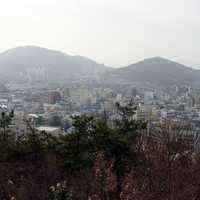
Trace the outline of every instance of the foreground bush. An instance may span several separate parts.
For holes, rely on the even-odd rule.
[[[69,134],[56,137],[44,132],[40,133],[33,130],[26,134],[16,138],[14,133],[9,132],[0,139],[0,199],[9,199],[14,198],[22,200],[35,199],[64,200],[68,199],[79,200],[107,200],[111,199],[130,200],[154,200],[158,199],[183,200],[189,200],[200,199],[200,156],[193,149],[193,137],[182,134],[181,129],[175,130],[164,127],[162,127],[147,131],[146,122],[136,121],[131,118],[131,110],[119,107],[121,118],[116,121],[114,126],[108,125],[106,120],[84,115],[73,118],[74,131]]]

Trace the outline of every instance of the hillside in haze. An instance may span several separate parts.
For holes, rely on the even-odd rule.
[[[149,82],[159,84],[181,84],[188,83],[190,84],[198,82],[200,78],[200,70],[193,69],[178,63],[169,60],[164,58],[158,57],[152,57],[154,58],[146,59],[144,60],[134,64],[115,70],[114,69],[110,75],[111,76],[115,75],[114,76],[124,80],[130,81]]]
[[[31,46],[26,46],[24,47],[19,47],[12,49],[0,54],[0,73],[1,79],[6,80],[22,80],[33,79],[33,81],[43,80],[47,79],[51,81],[64,81],[75,76],[79,77],[84,76],[97,76],[107,71],[108,69],[107,67],[92,60],[84,57],[78,56],[73,56],[65,54],[64,53],[39,47]]]
[[[84,77],[105,77],[109,81],[113,80],[113,76],[118,83],[121,80],[137,82],[148,82],[158,84],[188,84],[199,83],[200,77],[200,71],[169,60],[161,57],[153,57],[125,67],[116,69],[112,69],[102,64],[100,64],[88,58],[80,56],[72,56],[61,52],[34,46],[25,46],[23,47],[19,47],[12,49],[0,54],[0,77],[1,81],[26,82],[26,81],[33,82],[45,81],[56,82],[62,82],[74,79],[78,80]]]

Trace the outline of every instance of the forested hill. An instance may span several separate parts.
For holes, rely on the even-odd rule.
[[[126,67],[120,68],[111,72],[108,77],[114,75],[119,78],[122,79],[131,81],[148,82],[160,84],[182,84],[187,83],[191,84],[199,81],[200,79],[200,70],[197,70],[178,63],[170,60],[159,57],[152,57],[154,58],[146,59],[144,60],[134,64],[132,64]]]

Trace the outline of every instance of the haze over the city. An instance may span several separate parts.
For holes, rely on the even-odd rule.
[[[149,1],[145,0],[70,0],[21,0],[15,1],[8,0],[1,1],[0,12],[1,35],[0,40],[0,52],[17,46],[30,45],[35,45],[62,51],[69,54],[86,56],[106,65],[116,67],[124,66],[145,58],[156,56],[161,56],[178,61],[192,67],[196,67],[200,66],[200,60],[199,56],[200,48],[199,42],[200,28],[200,17],[199,10],[200,2],[197,0],[167,0],[169,1],[153,0]]]

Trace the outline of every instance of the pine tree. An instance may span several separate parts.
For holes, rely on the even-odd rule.
[[[1,111],[0,124],[0,128],[3,129],[3,140],[6,140],[6,128],[9,128],[9,126],[11,123],[14,116],[14,110],[10,110],[12,111],[8,113],[4,111],[2,113]]]

